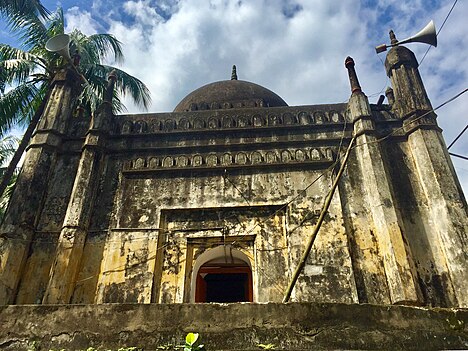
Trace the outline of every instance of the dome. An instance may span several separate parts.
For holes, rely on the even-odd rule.
[[[174,110],[174,112],[180,112],[202,110],[211,110],[231,108],[267,107],[288,106],[284,100],[276,94],[268,89],[253,83],[236,79],[228,80],[211,83],[197,89],[189,94],[183,99],[179,103]]]

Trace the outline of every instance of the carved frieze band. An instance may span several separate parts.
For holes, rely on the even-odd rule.
[[[178,119],[168,118],[164,120],[152,120],[148,122],[143,120],[135,121],[127,120],[119,123],[119,132],[122,134],[136,134],[166,132],[195,130],[218,129],[247,128],[284,126],[299,125],[310,125],[340,123],[344,122],[344,118],[342,113],[337,111],[318,111],[312,112],[302,111],[295,114],[288,112],[277,114],[271,113],[267,115],[256,114],[252,115],[241,115],[209,116],[185,117]]]
[[[234,166],[246,166],[292,164],[315,163],[331,162],[334,158],[334,150],[331,148],[301,148],[297,149],[270,150],[266,151],[213,153],[170,156],[154,156],[145,158],[140,157],[125,163],[123,170],[132,171],[167,169],[200,168],[224,168]]]

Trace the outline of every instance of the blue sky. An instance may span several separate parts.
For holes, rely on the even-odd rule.
[[[389,84],[383,65],[385,54],[376,55],[374,48],[377,44],[388,43],[388,30],[393,29],[400,40],[417,32],[433,19],[439,29],[454,0],[413,0],[405,2],[400,0],[151,0],[45,0],[44,5],[52,11],[58,6],[63,6],[68,31],[78,29],[87,34],[102,32],[112,33],[123,43],[126,60],[122,67],[145,82],[151,90],[153,102],[150,112],[171,111],[187,93],[207,83],[230,78],[231,64],[237,64],[239,78],[261,84],[277,93],[290,105],[300,105],[344,102],[349,98],[350,90],[343,59],[349,55],[355,59],[357,72],[363,89],[373,104]],[[438,38],[439,46],[430,50],[420,68],[420,72],[433,106],[437,106],[468,87],[468,40],[466,18],[468,11],[468,1],[463,0],[458,3]],[[468,93],[438,111],[439,121],[448,145],[468,122]],[[455,167],[466,193],[468,190],[468,161],[453,158]],[[468,132],[450,150],[455,153],[468,156]],[[424,44],[407,44],[420,61],[428,46]],[[0,34],[0,42],[15,43],[4,29]],[[129,112],[143,112],[129,104]]]

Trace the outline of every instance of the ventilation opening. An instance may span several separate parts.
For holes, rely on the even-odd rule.
[[[220,303],[241,302],[252,302],[252,276],[250,268],[244,265],[240,266],[227,265],[225,266],[215,266],[205,265],[200,268],[197,275],[197,284],[195,302],[216,302]]]

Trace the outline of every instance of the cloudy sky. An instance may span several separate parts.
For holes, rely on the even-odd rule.
[[[374,48],[377,44],[388,43],[388,30],[393,29],[400,40],[419,32],[432,18],[439,29],[453,4],[453,0],[219,0],[43,0],[44,5],[51,10],[62,5],[65,14],[67,30],[78,29],[87,34],[102,32],[112,33],[123,43],[126,60],[122,67],[145,82],[152,94],[151,112],[172,111],[179,101],[192,90],[212,81],[229,79],[232,64],[236,64],[239,78],[260,84],[276,92],[290,105],[300,105],[345,102],[350,94],[344,60],[348,55],[353,57],[363,90],[374,103],[389,84],[383,65],[385,54],[376,55]],[[468,0],[459,0],[438,38],[438,47],[430,50],[419,68],[434,108],[468,87],[468,43],[467,26]],[[443,130],[448,145],[468,123],[468,93],[438,111],[439,123]],[[468,192],[468,161],[452,158],[466,194]],[[468,156],[468,132],[451,148],[451,152]],[[428,47],[424,44],[407,44],[420,61]],[[9,42],[8,34],[1,32],[0,41]],[[136,108],[129,105],[129,112],[141,112]]]

